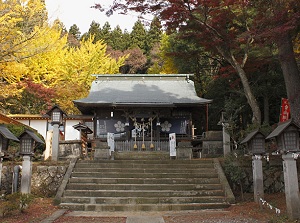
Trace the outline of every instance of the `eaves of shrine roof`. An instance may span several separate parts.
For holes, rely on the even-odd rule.
[[[130,107],[137,106],[163,107],[182,106],[199,106],[211,103],[212,100],[205,99],[197,96],[195,89],[194,82],[188,78],[193,75],[190,75],[185,74],[169,75],[143,75],[137,74],[135,75],[97,75],[96,79],[92,84],[89,95],[85,98],[74,101],[75,105],[81,110],[85,107],[107,107],[111,106],[115,107],[120,106],[126,106]]]

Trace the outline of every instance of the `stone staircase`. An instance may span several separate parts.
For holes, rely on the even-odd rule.
[[[234,202],[234,198],[222,171],[215,159],[200,159],[198,160],[112,160],[90,161],[78,161],[75,166],[65,187],[60,200],[60,207],[72,210],[85,211],[171,211],[188,210],[211,209],[219,209],[229,207]]]

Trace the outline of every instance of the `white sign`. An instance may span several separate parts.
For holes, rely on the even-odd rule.
[[[111,152],[114,151],[115,146],[114,145],[114,133],[107,133],[107,141],[108,145],[110,148],[110,154],[111,156]]]
[[[170,152],[170,156],[176,156],[176,135],[175,133],[171,133],[170,135],[169,133],[169,138]]]

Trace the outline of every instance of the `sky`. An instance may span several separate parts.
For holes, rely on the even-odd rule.
[[[88,31],[90,24],[94,21],[99,23],[101,27],[108,21],[113,30],[118,24],[122,30],[126,29],[131,32],[134,23],[138,20],[138,16],[128,15],[122,15],[115,13],[111,16],[107,17],[104,12],[91,8],[95,3],[101,3],[102,7],[108,7],[112,0],[45,0],[46,6],[48,12],[48,16],[51,23],[58,18],[65,26],[67,30],[74,24],[78,26],[81,33],[82,34]]]

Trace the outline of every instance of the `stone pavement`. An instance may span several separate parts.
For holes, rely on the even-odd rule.
[[[128,218],[127,216],[126,223],[165,223],[165,220],[164,222],[163,217],[155,216],[129,216]]]
[[[163,216],[178,216],[183,215],[188,213],[193,215],[201,213],[226,213],[229,211],[221,210],[211,210],[189,211],[179,211],[173,212],[175,211],[153,212],[102,212],[80,211],[73,211],[68,213],[67,214],[65,209],[60,209],[62,210],[58,210],[50,216],[42,221],[41,223],[51,223],[58,219],[63,215],[67,216],[78,217],[126,217],[126,223],[165,223]]]
[[[72,212],[67,214],[66,216],[91,217],[126,217],[126,223],[164,223],[165,221],[164,222],[162,215],[166,212],[92,212],[78,211],[74,211]]]
[[[41,223],[51,223],[53,222],[64,214],[67,210],[65,209],[61,209],[59,210],[58,210],[55,212],[50,216],[42,221]]]

